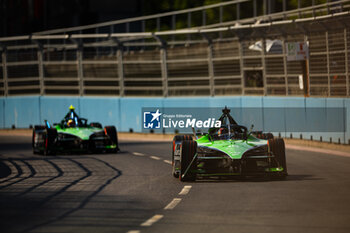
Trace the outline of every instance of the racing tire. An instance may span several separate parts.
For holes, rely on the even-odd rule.
[[[175,148],[176,142],[180,143],[185,140],[193,140],[192,136],[190,135],[176,135],[176,137],[175,135],[173,139],[172,156],[172,174],[175,178],[179,178],[179,174],[176,170],[175,162],[174,157]]]
[[[197,142],[192,140],[186,140],[182,142],[180,160],[180,167],[179,180],[183,182],[186,181],[195,181],[196,179],[196,175],[195,173],[191,173],[191,170],[195,169],[197,162],[198,161],[194,160],[191,166],[186,174],[185,173],[185,172],[188,168],[190,164],[197,152]],[[184,173],[185,175],[183,178]]]
[[[43,125],[35,125],[33,129],[32,136],[32,146],[33,154],[38,154],[41,152],[37,150],[35,146],[35,138],[38,133],[40,133],[37,131],[41,131],[45,129],[46,127]]]
[[[45,147],[43,153],[45,156],[50,155],[55,155],[54,147],[55,145],[55,141],[58,135],[57,133],[57,129],[53,128],[46,128],[45,139]]]
[[[100,128],[102,129],[103,128],[101,123],[97,122],[91,122],[90,125],[91,127]]]
[[[287,170],[286,158],[285,151],[285,144],[283,139],[281,138],[277,138],[275,139],[269,139],[269,144],[272,151],[275,156],[275,158],[280,166],[282,166],[283,170],[284,171],[280,173],[280,177],[283,178],[287,176],[288,175]]]
[[[116,145],[116,148],[112,150],[114,151],[112,152],[116,152],[119,151],[118,139],[117,130],[115,126],[105,126],[104,130],[107,136],[108,136],[112,143]]]

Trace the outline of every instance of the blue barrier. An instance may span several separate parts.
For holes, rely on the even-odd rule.
[[[350,115],[350,99],[344,99],[344,106],[346,113],[345,111],[346,119],[346,128],[344,138],[345,138],[345,142],[346,144],[350,144],[350,121],[349,123]]]
[[[163,99],[161,98],[120,98],[120,119],[119,117],[121,124],[120,131],[127,132],[131,129],[135,132],[141,132],[142,122],[141,116],[142,114],[142,107],[151,107],[162,108],[163,106]]]
[[[349,143],[350,137],[350,99],[344,98],[312,98],[290,97],[251,97],[247,96],[217,97],[201,97],[143,98],[95,97],[65,97],[32,96],[28,97],[0,97],[0,128],[11,128],[13,124],[17,128],[27,128],[31,125],[43,124],[45,118],[52,123],[60,121],[71,105],[75,106],[78,114],[92,122],[100,122],[104,125],[114,125],[122,132],[127,132],[131,129],[135,132],[141,132],[143,121],[141,114],[143,107],[150,107],[162,109],[166,107],[184,108],[205,107],[222,107],[227,106],[234,109],[231,113],[240,124],[249,126],[254,123],[254,130],[261,130],[267,132],[272,132],[276,135],[280,134],[284,137],[290,137],[299,138],[301,133],[303,138],[318,140],[329,141],[345,143]],[[344,108],[343,114],[334,113],[334,108]],[[306,132],[312,128],[318,128],[321,132]],[[337,128],[338,132],[327,132],[331,128]],[[169,128],[165,133],[174,133]],[[245,107],[245,111],[240,110]]]
[[[4,119],[4,124],[5,128],[10,128],[14,125],[17,128],[27,128],[31,125],[39,124],[40,120],[40,110],[39,97],[17,97],[5,98],[4,111],[5,112]]]
[[[113,98],[85,97],[81,97],[79,100],[80,115],[85,118],[86,118],[91,122],[102,122],[103,125],[114,125],[119,129],[121,128],[120,115],[120,99]],[[64,110],[67,111],[67,108]]]
[[[0,128],[5,128],[5,108],[4,110],[5,106],[5,99],[1,98],[0,99]]]

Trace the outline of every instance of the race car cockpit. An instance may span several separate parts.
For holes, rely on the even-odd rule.
[[[229,110],[226,106],[222,111],[223,113],[219,119],[221,123],[221,127],[219,128],[213,128],[209,129],[209,133],[210,137],[214,140],[227,140],[231,139],[238,140],[246,140],[248,136],[247,133],[247,129],[245,126],[239,125],[237,123],[230,114],[230,108]]]
[[[82,127],[87,126],[87,119],[84,118],[80,118],[76,112],[74,111],[75,109],[73,105],[72,104],[69,108],[69,111],[61,122],[61,125],[66,128],[77,127]]]

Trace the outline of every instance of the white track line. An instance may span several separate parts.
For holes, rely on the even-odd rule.
[[[142,153],[136,152],[134,152],[131,154],[138,156],[146,156]]]
[[[180,195],[184,195],[188,194],[188,193],[192,187],[191,185],[188,185],[184,186],[184,187],[179,194]]]
[[[126,233],[140,233],[140,231],[138,230],[131,230]]]
[[[172,161],[166,160],[163,161],[166,163],[172,165]]]
[[[175,198],[163,209],[166,210],[171,210],[175,208],[181,201],[183,199],[179,198]]]
[[[150,226],[152,225],[164,217],[163,215],[154,215],[154,216],[143,223],[142,222],[141,226]]]
[[[149,157],[155,160],[159,160],[162,159],[156,156],[151,156]]]

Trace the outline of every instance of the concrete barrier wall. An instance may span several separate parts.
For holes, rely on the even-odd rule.
[[[248,126],[254,124],[254,129],[272,133],[286,137],[299,138],[301,134],[303,138],[308,139],[312,136],[314,140],[330,141],[331,137],[333,142],[349,143],[350,137],[350,99],[344,98],[311,98],[289,97],[251,97],[247,96],[217,97],[195,97],[191,98],[187,97],[167,98],[143,98],[83,97],[60,97],[36,96],[22,97],[14,97],[0,98],[0,128],[10,128],[14,125],[17,128],[27,128],[31,125],[43,124],[45,118],[51,122],[59,122],[64,116],[70,105],[75,106],[78,114],[92,122],[100,122],[104,125],[114,125],[122,132],[127,132],[131,129],[135,132],[141,132],[142,122],[141,115],[142,107],[152,107],[161,109],[165,107],[194,108],[192,107],[217,107],[221,108],[225,106],[238,109],[243,108],[254,108],[243,114],[233,112],[233,115],[240,124]],[[309,127],[322,129],[326,131],[330,127],[335,128],[344,127],[338,132],[305,132]],[[332,108],[344,108],[344,115],[338,114],[332,114]],[[276,108],[276,110],[271,111],[271,108]],[[173,133],[168,130],[165,132]],[[318,107],[317,111],[313,110]]]

